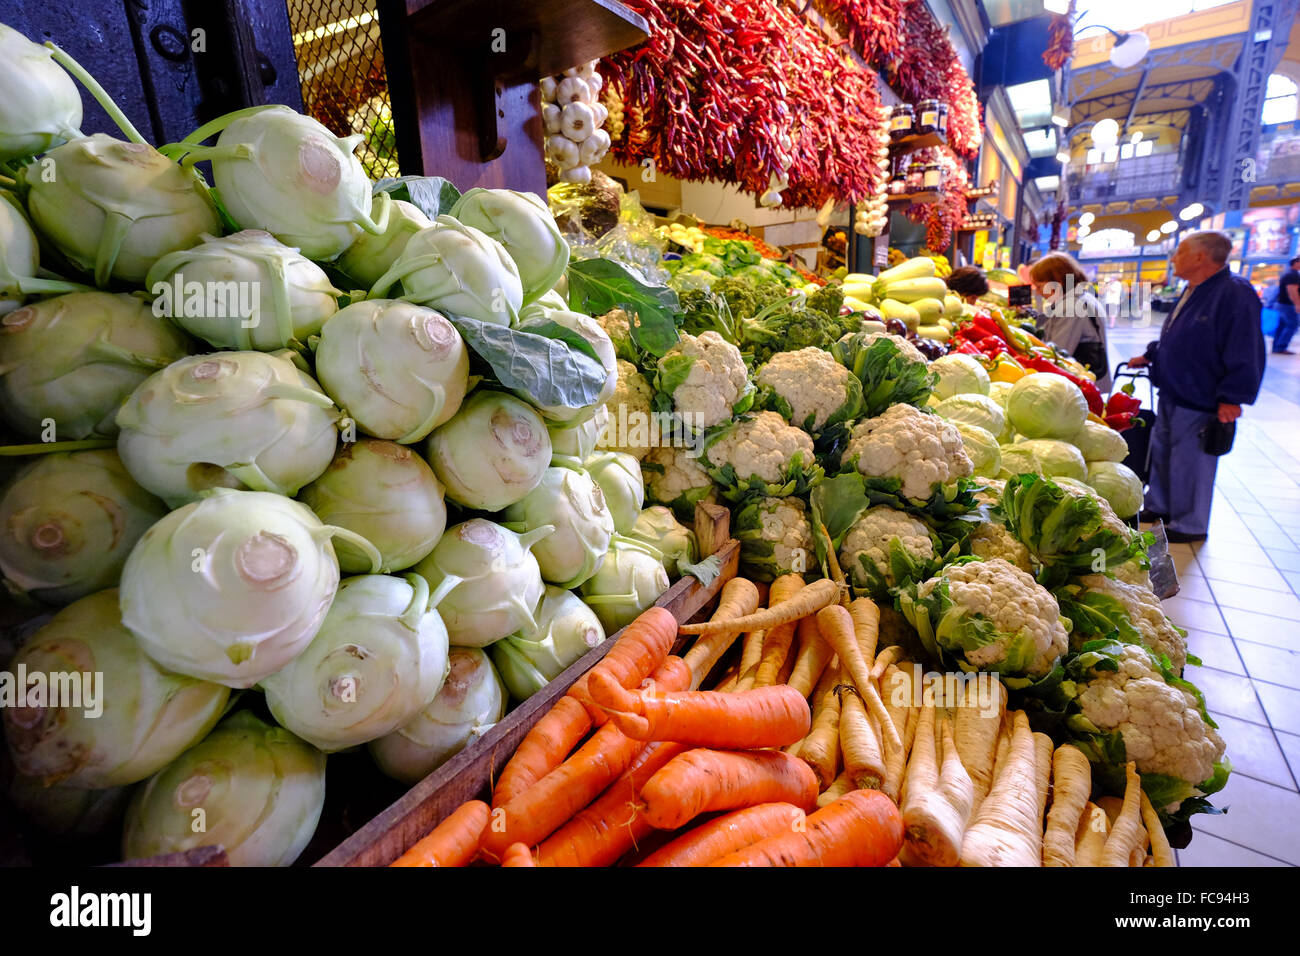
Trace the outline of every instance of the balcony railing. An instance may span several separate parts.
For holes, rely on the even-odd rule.
[[[1265,183],[1300,182],[1300,122],[1264,126],[1257,155],[1256,182]]]
[[[1089,165],[1083,171],[1068,174],[1067,184],[1071,203],[1100,202],[1162,195],[1179,191],[1182,172],[1177,152]]]

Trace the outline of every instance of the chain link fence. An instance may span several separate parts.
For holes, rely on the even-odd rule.
[[[361,134],[365,139],[355,150],[368,174],[374,179],[400,175],[378,16],[374,0],[288,0],[287,4],[297,58],[305,111],[337,135]]]

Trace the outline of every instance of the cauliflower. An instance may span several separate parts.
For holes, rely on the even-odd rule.
[[[865,349],[874,344],[877,340],[884,339],[891,341],[902,355],[910,361],[928,363],[928,361],[922,352],[910,341],[906,338],[892,333],[880,332],[866,332],[864,333],[849,333],[841,341],[857,337],[859,348]]]
[[[1123,739],[1126,758],[1136,762],[1138,773],[1167,775],[1194,786],[1212,779],[1226,748],[1223,740],[1202,716],[1194,694],[1167,682],[1149,651],[1136,645],[1124,645],[1118,656],[1118,671],[1094,669],[1076,699],[1080,715],[1102,733],[1118,733]]]
[[[630,318],[624,310],[616,308],[595,319],[609,337],[614,345],[618,359],[634,362],[636,357],[636,350],[631,337]]]
[[[1135,559],[1131,559],[1109,569],[1115,579],[1128,584],[1150,589],[1151,581],[1149,569],[1141,566],[1140,562]]]
[[[741,543],[740,564],[747,574],[755,580],[770,581],[783,574],[794,573],[802,574],[815,568],[814,541],[806,503],[798,497],[765,497],[754,499],[738,511],[736,521],[735,536]]]
[[[752,390],[743,356],[738,348],[713,331],[707,331],[698,336],[683,334],[676,345],[659,362],[656,384],[660,392],[671,396],[674,411],[684,416],[692,416],[688,421],[698,430],[711,428],[744,411],[746,398],[752,401]]]
[[[782,416],[774,412],[762,411],[741,420],[711,436],[704,452],[713,478],[726,488],[734,499],[747,490],[756,490],[772,497],[786,497],[792,494],[804,494],[822,471],[815,462],[813,441],[807,433],[786,423]]]
[[[1050,673],[1068,648],[1068,631],[1055,597],[1030,576],[1000,557],[987,560],[960,559],[942,569],[937,576],[900,595],[900,609],[933,653],[941,648],[972,669],[1001,672],[1011,688],[1027,686],[1025,678],[1042,678]]]
[[[768,391],[771,397],[769,403],[792,423],[813,434],[819,433],[829,424],[853,419],[861,408],[861,383],[825,349],[810,347],[794,351],[776,353],[757,373],[756,380],[759,387]]]
[[[983,489],[975,493],[975,499],[979,504],[993,507],[999,503],[1005,484],[1005,480],[989,478],[982,481]]]
[[[851,527],[841,543],[838,554],[840,565],[855,587],[878,599],[886,597],[890,588],[913,583],[925,574],[925,566],[935,558],[934,544],[929,527],[919,519],[886,505],[878,505],[867,510]]]
[[[1101,574],[1092,574],[1079,578],[1079,582],[1090,591],[1105,594],[1119,603],[1141,639],[1142,644],[1158,655],[1163,655],[1170,661],[1176,674],[1182,674],[1187,662],[1187,651],[1185,634],[1165,616],[1160,600],[1149,588],[1126,583]]]
[[[845,462],[856,461],[856,469],[867,477],[894,478],[901,482],[901,495],[916,500],[929,499],[937,489],[972,474],[973,465],[957,428],[939,416],[921,411],[911,405],[893,405],[881,415],[858,423],[853,429],[844,454]]]
[[[900,403],[917,406],[924,405],[930,396],[937,377],[932,371],[923,353],[904,338],[887,333],[855,332],[844,336],[830,347],[831,355],[860,381],[864,398],[863,413],[869,417],[881,414],[892,405]]]
[[[652,448],[641,463],[646,482],[647,496],[651,501],[671,507],[684,520],[693,520],[695,504],[700,501],[716,501],[716,491],[713,480],[700,461],[688,448],[672,446]]]
[[[972,533],[969,540],[970,550],[972,554],[983,559],[1002,558],[1022,571],[1032,574],[1034,570],[1030,553],[1027,547],[1014,536],[1000,523],[993,521],[986,521],[979,524]]]
[[[597,449],[626,453],[642,461],[657,442],[654,434],[656,419],[653,414],[654,389],[632,362],[620,359],[617,363],[618,381],[614,392],[605,404],[610,416],[608,426],[597,442]]]

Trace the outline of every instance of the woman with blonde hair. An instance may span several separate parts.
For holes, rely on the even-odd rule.
[[[1109,389],[1111,382],[1109,372],[1103,308],[1091,288],[1086,275],[1077,261],[1066,253],[1050,252],[1029,266],[1029,278],[1034,290],[1044,299],[1045,328],[1048,340],[1086,366],[1096,375],[1097,385],[1104,395]]]

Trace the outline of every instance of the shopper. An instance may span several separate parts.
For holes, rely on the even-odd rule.
[[[1123,283],[1117,278],[1112,278],[1106,283],[1103,300],[1108,321],[1108,327],[1114,327],[1121,312],[1121,305],[1124,294]]]
[[[982,269],[972,266],[964,266],[953,270],[946,280],[947,287],[952,293],[962,298],[965,302],[972,304],[989,293],[989,283]]]
[[[1241,405],[1253,403],[1259,392],[1266,361],[1260,318],[1261,301],[1248,281],[1232,274],[1226,265],[1232,246],[1230,238],[1220,231],[1194,232],[1180,243],[1173,256],[1174,273],[1188,284],[1162,328],[1160,338],[1148,345],[1145,354],[1128,360],[1131,366],[1150,365],[1153,384],[1159,389],[1159,410],[1152,438],[1146,520],[1164,519],[1171,543],[1206,540],[1218,457],[1203,452],[1203,436],[1214,422],[1233,423],[1242,413]]]
[[[1277,300],[1273,307],[1278,314],[1278,325],[1273,337],[1272,354],[1295,355],[1288,348],[1292,338],[1300,324],[1300,314],[1296,311],[1300,304],[1300,271],[1296,270],[1300,262],[1300,256],[1290,261],[1288,271],[1280,277]]]
[[[1096,375],[1098,389],[1104,393],[1109,391],[1111,383],[1107,357],[1107,349],[1101,305],[1088,283],[1087,277],[1079,263],[1066,253],[1052,252],[1035,261],[1029,268],[1030,281],[1037,293],[1044,298],[1045,329],[1048,339],[1059,348],[1067,351]]]

